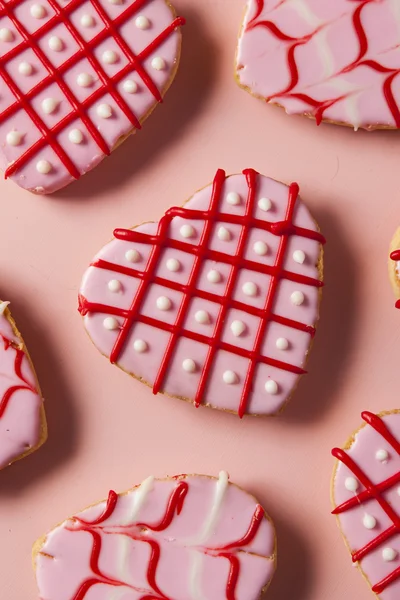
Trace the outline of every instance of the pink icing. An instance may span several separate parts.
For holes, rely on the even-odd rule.
[[[290,396],[304,366],[318,314],[320,273],[317,264],[321,255],[321,245],[319,241],[298,235],[280,236],[259,228],[255,221],[242,226],[225,222],[223,214],[243,217],[248,202],[249,190],[246,175],[233,175],[223,182],[219,202],[220,214],[215,217],[213,230],[208,247],[223,254],[218,261],[204,259],[183,323],[184,330],[204,336],[204,344],[192,339],[182,331],[169,362],[162,387],[165,393],[195,401],[201,374],[212,339],[232,268],[228,257],[236,254],[241,235],[248,236],[243,256],[256,265],[249,269],[241,269],[234,276],[234,284],[220,336],[220,341],[229,345],[217,350],[207,374],[207,384],[199,402],[241,414],[240,403],[250,362],[249,357],[237,354],[243,349],[248,352],[254,350],[257,333],[264,319],[267,323],[260,345],[260,361],[256,360],[256,368],[244,411],[251,414],[275,414]],[[171,335],[164,324],[175,324],[184,295],[187,284],[195,261],[194,252],[200,240],[206,222],[174,215],[170,223],[160,259],[154,269],[156,275],[165,279],[164,284],[150,282],[142,304],[116,361],[119,367],[153,385],[167,348]],[[125,323],[120,310],[129,310],[139,286],[139,276],[144,272],[149,273],[149,262],[153,244],[114,239],[99,252],[84,276],[81,287],[81,310],[87,331],[100,352],[110,357],[120,330],[108,330],[103,326],[107,314],[117,314],[118,328]],[[288,205],[289,187],[263,176],[257,176],[253,201],[254,217],[261,223],[275,223],[284,221]],[[270,268],[276,263],[278,249],[283,237],[288,237],[282,266],[287,272],[310,278],[311,285],[283,278],[278,280],[269,311],[264,308],[273,277],[258,270],[267,264]],[[297,198],[292,223],[310,232],[317,232],[317,226],[304,204]],[[209,186],[193,196],[185,205],[184,210],[208,211],[213,187]],[[157,233],[157,223],[146,223],[133,230],[148,237]],[[159,296],[167,296],[172,302],[171,310],[159,311],[156,303]],[[248,296],[242,291],[243,283],[256,283],[258,290],[256,297]],[[235,319],[243,322],[246,330],[237,338],[230,328]],[[185,223],[194,227],[194,237],[189,239],[182,237],[180,230]],[[254,243],[264,241],[269,249],[264,257],[254,251]],[[297,291],[304,293],[304,303],[298,307],[292,303],[291,295]],[[206,275],[212,270],[220,271],[222,278],[219,283],[210,283]],[[209,324],[198,323],[194,317],[199,310],[209,313]],[[185,372],[182,362],[191,358],[197,365],[196,372]],[[176,273],[168,270],[167,261],[172,258],[180,261],[180,269]],[[242,202],[238,205],[230,205],[226,199],[231,192],[239,194]],[[278,384],[277,394],[266,393],[265,384],[271,379]],[[218,230],[222,224],[232,237],[227,242],[218,238]],[[265,212],[257,205],[261,198],[271,199],[271,210]],[[108,283],[115,278],[121,283],[121,290],[116,293],[108,290]],[[170,247],[171,239],[187,243],[187,252]],[[224,382],[225,371],[233,371],[238,381],[231,385]],[[126,253],[133,250],[139,253],[139,262],[132,263],[126,257]],[[147,350],[141,353],[134,349],[136,339],[147,343]],[[304,251],[305,261],[301,264],[294,260],[294,251]],[[287,339],[288,349],[280,350],[276,345],[279,338]],[[137,275],[115,272],[120,267],[136,270]],[[213,301],[200,297],[197,289],[212,295]],[[110,262],[110,268],[96,268],[100,260]],[[158,320],[151,325],[145,320],[149,317]],[[281,367],[281,362],[295,368],[290,370]],[[265,364],[262,357],[266,357],[270,364]]]
[[[126,0],[116,3],[106,0],[66,0],[58,3],[54,0],[42,3],[47,13],[44,18],[34,18],[30,12],[32,5],[41,3],[34,0],[11,0],[6,5],[0,0],[0,29],[8,28],[15,37],[10,42],[0,41],[0,77],[3,82],[0,97],[0,167],[23,188],[42,193],[51,193],[93,168],[111,151],[118,140],[140,126],[140,122],[162,97],[176,67],[180,49],[180,33],[178,28],[184,21],[180,17],[175,20],[170,6],[163,0]],[[46,115],[41,103],[48,98],[54,98],[59,104],[54,112]],[[93,84],[88,87],[78,86],[77,79],[82,72],[93,76]],[[98,106],[105,103],[112,108],[112,118],[103,118],[96,113]],[[9,145],[6,135],[15,130],[23,136],[19,145]],[[49,39],[57,35],[64,43],[61,51],[50,50]],[[110,49],[118,54],[118,62],[106,63],[102,54]],[[77,128],[83,135],[82,143],[72,143],[68,133]],[[51,170],[45,174],[38,172],[37,163],[44,160],[50,162]],[[21,74],[18,69],[23,61],[33,66],[33,72],[29,75]],[[131,94],[123,88],[127,79],[137,83],[137,91]],[[144,30],[136,25],[137,16],[147,17],[149,26]],[[152,67],[154,57],[161,57],[165,63],[162,71]],[[95,21],[93,26],[83,26],[81,20],[83,15],[91,15]],[[36,116],[28,113],[19,94],[23,95]],[[66,88],[62,89],[56,79],[59,73]],[[106,20],[115,30],[107,29]],[[139,68],[132,62],[138,57]],[[29,45],[23,40],[24,36],[29,39]],[[68,27],[62,22],[65,17]]]
[[[400,127],[400,81],[398,77],[400,70],[400,10],[397,0],[253,0],[248,0],[248,6],[238,49],[237,64],[240,83],[256,95],[283,106],[288,114],[309,114],[315,116],[318,123],[323,119],[351,125],[355,128]]]
[[[0,363],[1,367],[0,378],[0,469],[8,465],[20,456],[38,444],[40,437],[41,413],[42,400],[36,389],[36,380],[28,358],[19,347],[22,340],[15,335],[9,322],[4,314],[0,314]]]
[[[108,504],[104,501],[68,520],[48,534],[35,562],[38,586],[41,600],[164,600],[257,600],[262,590],[271,580],[275,567],[275,537],[273,525],[264,515],[264,511],[250,495],[228,482],[227,473],[221,473],[218,480],[200,476],[183,476],[176,480],[155,480],[151,477],[138,487],[119,497],[111,491]],[[169,512],[168,505],[178,490],[179,503]],[[170,512],[170,524],[163,519]],[[158,525],[159,531],[151,530]],[[232,578],[232,569],[237,576]]]
[[[354,470],[339,461],[334,477],[333,498],[336,507],[363,494],[367,488],[375,490],[384,482],[389,481],[380,492],[374,492],[366,498],[361,497],[349,508],[338,515],[341,529],[352,552],[361,552],[365,555],[358,563],[372,586],[377,586],[376,592],[381,600],[398,600],[400,592],[400,412],[395,412],[382,416],[381,420],[394,440],[385,439],[371,424],[364,425],[355,435],[354,440],[346,453],[367,478],[363,484],[354,474]],[[346,479],[354,476],[358,483],[357,491],[353,492],[346,488]],[[388,547],[397,553],[394,560],[385,562],[382,551]],[[369,551],[363,549],[385,532],[382,542]],[[363,522],[366,515],[374,518],[377,524],[369,530]],[[378,451],[385,451],[389,454],[386,460],[379,457]],[[379,586],[386,580],[387,584]],[[383,587],[382,592],[378,587]]]

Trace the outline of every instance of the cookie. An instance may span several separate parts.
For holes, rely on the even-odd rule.
[[[19,332],[8,308],[9,302],[0,302],[0,437],[0,469],[1,469],[37,450],[47,440],[47,428],[43,403],[39,387],[33,366],[24,342]]]
[[[370,412],[363,412],[362,417],[365,422],[363,426],[350,437],[343,450],[336,447],[331,453],[338,459],[335,468],[332,485],[333,514],[337,515],[338,523],[347,546],[352,555],[353,562],[357,564],[376,596],[382,600],[397,600],[400,596],[400,410],[395,410],[377,415]]]
[[[0,166],[7,176],[24,188],[37,193],[51,193],[65,186],[96,166],[132,133],[140,129],[143,122],[162,99],[175,76],[179,62],[181,42],[180,26],[184,24],[184,19],[176,16],[168,0],[64,0],[14,0],[0,5]]]
[[[283,107],[288,114],[299,114],[314,118],[318,125],[323,121],[349,126],[355,129],[400,128],[400,89],[399,85],[400,59],[399,39],[400,15],[398,3],[391,0],[370,1],[330,0],[248,0],[246,12],[239,39],[236,64],[236,75],[239,84],[252,94],[268,102]]]
[[[276,564],[276,542],[273,524],[263,509],[252,496],[230,482],[227,473],[221,472],[219,478],[195,475],[185,475],[160,480],[150,476],[139,486],[119,495],[111,491],[107,500],[93,506],[64,522],[35,544],[33,556],[40,597],[50,600],[160,600],[200,599],[217,600],[256,600],[268,586],[274,573]]]
[[[317,322],[322,283],[322,246],[324,239],[309,212],[298,196],[298,184],[287,186],[250,170],[227,178],[222,170],[218,170],[213,184],[196,193],[183,207],[169,209],[158,223],[145,223],[132,230],[115,229],[114,240],[98,253],[84,276],[80,289],[79,306],[87,332],[100,352],[125,371],[151,386],[155,394],[159,392],[192,402],[240,414],[271,415],[280,411],[290,396],[302,374]]]
[[[389,273],[391,283],[397,299],[396,308],[400,308],[400,228],[398,228],[392,240],[390,250]]]

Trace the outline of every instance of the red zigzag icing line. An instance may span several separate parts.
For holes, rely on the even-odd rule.
[[[153,386],[153,393],[157,394],[161,390],[168,366],[173,356],[177,341],[182,336],[209,345],[209,350],[202,371],[195,399],[196,407],[202,403],[212,362],[218,349],[222,349],[250,360],[238,411],[240,418],[245,415],[251,390],[251,383],[257,363],[262,363],[300,375],[306,373],[302,368],[261,355],[261,348],[268,323],[272,321],[306,332],[313,336],[315,332],[314,326],[305,325],[274,314],[272,310],[279,281],[285,279],[316,287],[322,287],[324,282],[284,270],[283,265],[289,236],[296,235],[325,243],[325,238],[318,232],[295,226],[292,221],[299,190],[298,184],[292,184],[289,189],[288,205],[285,220],[281,222],[271,223],[257,219],[253,215],[255,204],[258,173],[250,168],[243,172],[248,183],[248,195],[244,216],[221,213],[219,207],[222,190],[227,174],[222,170],[218,171],[214,180],[209,209],[205,211],[193,210],[182,207],[169,209],[160,221],[156,235],[148,235],[134,230],[116,229],[114,235],[116,239],[153,245],[144,273],[99,259],[93,262],[91,266],[125,274],[141,280],[132,303],[128,310],[90,302],[83,296],[79,295],[79,310],[82,316],[91,313],[104,313],[120,317],[124,320],[109,358],[112,363],[117,362],[132,325],[137,321],[159,328],[170,333],[170,338]],[[224,342],[220,339],[225,316],[228,308],[237,308],[262,318],[253,349],[249,351]],[[140,314],[140,310],[150,286],[155,282],[167,287],[184,293],[174,325]],[[264,308],[258,309],[233,299],[238,271],[245,268],[270,275],[271,280]],[[155,275],[162,251],[166,245],[194,255],[195,259],[187,284],[181,284],[164,279]],[[196,296],[215,302],[221,306],[212,338],[183,328],[191,299]],[[272,267],[244,259],[248,234],[253,226],[281,237],[275,263]],[[204,258],[229,264],[232,268],[223,297],[196,288]],[[215,223],[220,221],[242,225],[237,251],[234,256],[212,250],[208,246]],[[171,221],[176,216],[193,220],[206,221],[199,245],[194,245],[170,239],[168,235]]]
[[[384,497],[382,493],[400,483],[400,472],[386,480],[376,485],[372,483],[366,474],[362,470],[343,449],[337,448],[332,449],[332,455],[348,467],[355,476],[366,489],[349,500],[334,509],[331,514],[337,515],[341,514],[373,498],[376,500],[392,522],[391,526],[379,535],[368,544],[352,554],[353,562],[358,562],[389,539],[400,532],[400,517]],[[400,442],[394,437],[381,418],[371,412],[365,411],[362,415],[363,420],[380,434],[384,440],[390,444],[395,452],[400,456]],[[377,594],[382,593],[390,584],[400,578],[400,566],[384,579],[373,586],[371,590]]]
[[[303,93],[295,93],[294,91],[299,79],[299,73],[295,55],[296,48],[308,42],[320,31],[323,26],[319,26],[310,34],[301,38],[294,38],[286,34],[270,20],[257,21],[264,8],[264,0],[257,0],[256,14],[249,22],[247,26],[247,32],[259,27],[268,29],[275,38],[288,45],[287,56],[287,63],[289,68],[291,80],[287,87],[266,99],[269,102],[280,97],[289,96],[301,100],[310,106],[310,112],[314,116],[318,125],[322,122],[326,109],[349,96],[344,95],[321,102]],[[367,37],[362,22],[362,12],[366,6],[377,0],[356,0],[353,4],[357,4],[352,19],[355,34],[359,43],[359,53],[356,59],[334,75],[340,75],[348,73],[359,67],[364,66],[382,73],[387,73],[388,77],[384,80],[382,91],[397,127],[400,128],[400,110],[393,95],[392,86],[394,79],[400,74],[400,69],[388,69],[376,61],[368,60],[362,60],[368,51],[369,46]],[[277,5],[283,4],[284,0]]]
[[[80,118],[104,155],[109,155],[111,150],[102,136],[87,114],[87,110],[104,94],[109,93],[136,130],[142,128],[139,121],[117,89],[116,84],[130,73],[136,71],[157,102],[163,102],[160,92],[143,66],[143,61],[162,44],[176,28],[185,24],[184,17],[178,17],[137,56],[132,51],[119,32],[119,28],[150,0],[136,0],[114,20],[110,19],[98,0],[90,0],[105,27],[91,41],[85,41],[69,19],[70,14],[81,5],[82,0],[73,0],[64,8],[59,6],[55,0],[48,0],[56,14],[34,33],[30,34],[16,16],[15,10],[24,0],[14,0],[7,2],[0,0],[0,17],[5,16],[9,18],[23,39],[21,43],[0,58],[0,75],[15,97],[16,102],[0,113],[0,124],[4,122],[19,110],[23,108],[43,136],[39,139],[6,169],[4,177],[8,178],[20,169],[46,145],[51,147],[71,176],[76,179],[80,177],[80,172],[57,140],[57,135],[76,119]],[[6,68],[9,61],[22,53],[26,48],[32,48],[41,63],[49,74],[25,95],[15,83]],[[33,107],[30,102],[44,89],[53,82],[56,82],[74,109],[53,127],[48,128]],[[79,50],[56,69],[39,46],[39,41],[58,24],[63,24],[78,44]],[[103,84],[81,103],[63,79],[63,74],[83,58],[87,59]],[[112,37],[128,60],[128,64],[112,77],[108,76],[94,55],[94,49],[108,37]]]
[[[7,389],[0,400],[0,418],[3,416],[10,401],[14,393],[21,390],[28,390],[37,393],[34,387],[32,387],[22,374],[22,364],[25,354],[22,350],[13,346],[11,341],[1,335],[0,336],[3,341],[5,352],[10,348],[15,349],[14,369],[15,375],[21,380],[21,384],[15,385]]]

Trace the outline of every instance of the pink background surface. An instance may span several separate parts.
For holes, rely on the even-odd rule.
[[[12,301],[12,309],[32,355],[45,396],[51,438],[39,452],[0,473],[0,593],[6,600],[37,599],[37,592],[30,564],[31,546],[35,539],[65,517],[106,495],[110,487],[122,490],[152,474],[160,476],[182,472],[218,473],[221,468],[228,470],[233,480],[257,494],[278,525],[279,568],[268,595],[271,600],[311,600],[364,599],[372,596],[351,562],[330,512],[329,488],[333,462],[329,449],[342,443],[361,422],[361,409],[376,411],[398,407],[397,354],[400,341],[400,313],[395,310],[386,267],[389,242],[399,220],[398,202],[399,138],[395,132],[363,133],[325,125],[318,128],[308,119],[287,116],[279,109],[266,106],[239,89],[233,79],[233,57],[244,0],[177,0],[177,10],[187,18],[181,70],[162,107],[158,108],[142,131],[119,148],[102,166],[55,196],[37,197],[1,180],[2,217],[0,221],[0,298]],[[249,166],[284,182],[299,181],[301,192],[329,241],[326,248],[326,285],[319,330],[309,365],[309,375],[303,379],[285,414],[277,419],[240,419],[162,397],[153,397],[150,390],[112,366],[91,346],[77,311],[77,292],[82,274],[94,254],[111,238],[113,227],[126,227],[159,217],[168,206],[180,204],[198,188],[210,182],[219,166],[232,173]]]

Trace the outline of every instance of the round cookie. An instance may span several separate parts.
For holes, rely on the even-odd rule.
[[[139,486],[119,495],[111,491],[107,500],[94,505],[64,522],[35,543],[33,551],[33,559],[40,596],[49,600],[60,600],[60,582],[62,582],[62,600],[143,600],[169,600],[185,598],[216,600],[256,600],[269,585],[276,567],[276,542],[273,524],[263,509],[252,496],[230,482],[227,472],[221,472],[218,479],[206,476],[185,475],[164,479],[148,478]]]
[[[0,469],[5,467],[37,450],[47,440],[47,427],[42,397],[32,363],[25,345],[8,308],[9,302],[0,302],[0,449]]]
[[[332,501],[340,529],[352,557],[373,591],[380,600],[398,600],[400,593],[400,410],[393,410],[376,415],[367,411],[361,413],[365,424],[353,434],[343,449],[336,448],[331,452],[338,461],[335,467],[332,483]]]
[[[79,307],[87,331],[100,352],[125,371],[151,386],[154,393],[160,392],[192,402],[239,414],[270,415],[278,413],[286,403],[303,372],[318,318],[322,281],[322,246],[324,239],[309,212],[298,196],[298,184],[287,186],[247,169],[242,174],[227,177],[222,170],[218,170],[213,184],[196,193],[184,206],[169,209],[158,223],[145,223],[132,230],[118,229],[114,231],[114,239],[97,254],[83,278],[80,290]]]
[[[0,11],[0,79],[2,83],[0,98],[0,168],[21,187],[37,193],[51,193],[65,186],[96,166],[132,133],[136,132],[164,96],[175,76],[180,58],[181,40],[180,26],[184,24],[184,19],[176,15],[168,0],[94,0],[88,3],[83,0],[69,0],[60,4],[53,0],[37,3],[21,0],[2,4]]]
[[[246,12],[239,39],[236,62],[236,75],[239,85],[257,97],[284,108],[288,114],[299,114],[314,118],[318,125],[323,121],[370,130],[380,128],[396,129],[400,127],[400,50],[399,46],[400,14],[398,3],[388,0],[356,2],[347,0],[248,0]]]
[[[396,308],[400,308],[400,228],[398,228],[392,240],[390,248],[389,273],[390,280],[397,299]]]

